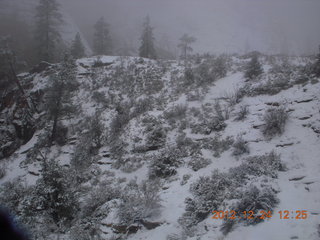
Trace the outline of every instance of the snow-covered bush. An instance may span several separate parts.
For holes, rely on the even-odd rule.
[[[92,94],[92,99],[99,104],[100,104],[104,107],[107,107],[109,103],[109,100],[107,98],[105,93],[97,91],[94,91]]]
[[[150,130],[150,128],[145,130],[149,130],[151,131],[147,134],[146,143],[146,148],[149,150],[156,150],[163,147],[165,145],[166,139],[166,133],[162,126],[160,125],[155,125],[157,126],[153,126]]]
[[[185,185],[191,177],[191,174],[184,174],[180,183],[180,185]]]
[[[82,181],[84,176],[81,176],[84,171],[88,170],[88,169],[91,165],[93,162],[92,141],[90,137],[87,136],[89,135],[85,135],[80,138],[79,142],[75,148],[74,151],[73,155],[70,162],[72,168],[76,170],[79,174],[79,181]]]
[[[186,204],[186,211],[183,215],[178,221],[182,225],[185,230],[194,226],[198,223],[204,220],[214,209],[219,209],[220,205],[225,199],[229,197],[231,191],[230,186],[233,184],[228,175],[229,174],[221,173],[215,170],[210,177],[201,177],[194,183],[190,187],[190,191],[194,198],[186,198],[185,202]]]
[[[218,100],[216,100],[213,107],[214,107],[215,114],[216,118],[217,118],[221,121],[225,121],[225,120],[229,119],[230,111],[229,107],[224,105],[221,105],[220,101]]]
[[[191,167],[192,170],[197,171],[202,168],[204,168],[208,166],[212,161],[210,159],[206,159],[199,156],[193,156],[189,162],[188,161],[188,166]]]
[[[241,88],[235,88],[237,89],[233,89],[235,90],[231,92],[227,92],[224,97],[228,103],[230,105],[228,106],[233,106],[241,102],[241,100],[245,94],[245,91]]]
[[[210,134],[212,132],[216,132],[224,130],[227,125],[226,124],[223,119],[222,119],[218,117],[213,117],[207,124],[208,130],[209,130],[208,134]]]
[[[272,212],[275,207],[279,202],[278,198],[277,198],[275,193],[272,188],[268,187],[264,187],[261,189],[251,185],[247,189],[243,191],[241,198],[229,209],[235,211],[238,215],[243,213],[245,210],[248,214],[246,219],[230,219],[224,220],[224,223],[222,225],[221,230],[225,235],[231,231],[235,223],[239,221],[243,221],[247,225],[256,224],[264,220],[260,217],[261,215],[260,211],[262,210],[268,213],[268,212],[273,213]],[[249,211],[252,211],[253,215],[251,215]],[[265,217],[267,216],[262,216]]]
[[[226,76],[228,69],[227,62],[228,60],[226,56],[220,56],[215,58],[211,57],[203,60],[202,61],[195,69],[196,80],[198,85],[201,86],[205,86],[212,83],[218,79]]]
[[[161,206],[160,202],[161,200],[159,195],[160,185],[159,181],[144,181],[140,184],[137,183],[136,180],[131,180],[128,184],[123,190],[120,199],[121,201],[118,207],[118,216],[121,223],[128,226],[134,223],[142,220],[146,220],[149,218],[159,214]]]
[[[74,186],[72,186],[72,179],[73,175],[70,170],[65,169],[61,166],[54,160],[48,160],[43,163],[42,170],[42,176],[37,180],[35,188],[35,193],[37,197],[35,202],[33,202],[35,211],[40,209],[46,213],[55,223],[64,223],[66,224],[73,220],[78,212],[79,208],[79,204],[78,199],[76,193],[75,195],[76,190]]]
[[[193,85],[195,81],[195,78],[194,73],[192,68],[188,67],[189,68],[186,68],[184,72],[183,85],[186,87]]]
[[[170,121],[178,120],[185,118],[187,109],[188,108],[184,105],[175,105],[175,106],[164,112],[164,118]]]
[[[259,176],[268,176],[273,178],[277,178],[278,174],[278,171],[282,171],[286,170],[284,165],[281,161],[280,155],[275,153],[274,151],[273,151],[268,154],[267,154],[260,156],[254,156],[246,158],[244,164],[246,165],[242,166],[246,169],[248,175]]]
[[[120,134],[123,129],[128,123],[130,120],[129,111],[121,111],[121,113],[118,113],[112,120],[110,124],[109,139],[109,141],[113,141],[114,139],[118,138]]]
[[[249,153],[250,152],[249,149],[247,142],[241,137],[243,136],[238,136],[235,142],[234,142],[232,146],[233,146],[233,150],[232,155],[237,156],[238,156]]]
[[[266,112],[263,118],[265,124],[262,130],[263,134],[267,137],[273,138],[272,137],[278,134],[280,135],[284,132],[284,128],[287,120],[288,118],[288,114],[284,108],[271,108],[266,111]]]
[[[236,121],[240,121],[245,119],[249,113],[249,109],[247,105],[242,105],[241,107],[240,105],[240,110],[238,111],[235,119]]]
[[[154,103],[153,98],[149,97],[150,98],[144,98],[140,99],[134,103],[134,108],[132,113],[131,114],[131,118],[138,116],[148,111],[152,110],[153,106]]]
[[[121,165],[119,168],[124,172],[129,173],[133,172],[137,170],[142,167],[144,163],[144,159],[138,156],[131,156],[133,157],[126,158],[122,160]]]
[[[151,161],[149,168],[149,177],[150,179],[161,178],[166,178],[174,175],[177,173],[176,168],[181,164],[181,160],[182,154],[179,149],[169,148],[161,151],[159,155],[154,156],[152,160]]]
[[[202,148],[208,149],[214,151],[214,156],[216,157],[220,157],[220,154],[228,150],[232,146],[234,142],[233,138],[229,136],[224,139],[221,139],[221,136],[217,134],[216,134],[214,138],[209,138],[204,141],[203,142],[202,146],[204,147]]]
[[[0,187],[0,206],[5,207],[9,210],[16,214],[20,215],[23,210],[23,204],[22,204],[25,198],[29,195],[30,195],[30,188],[26,187],[21,181],[20,179],[14,179],[14,180],[3,183]]]

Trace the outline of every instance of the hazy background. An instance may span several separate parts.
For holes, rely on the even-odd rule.
[[[65,8],[86,35],[89,40],[92,34],[92,25],[99,16],[104,16],[110,25],[115,38],[121,39],[129,44],[136,44],[139,39],[143,17],[149,14],[153,25],[157,43],[161,45],[169,44],[173,49],[176,45],[178,38],[184,33],[188,33],[198,38],[194,46],[195,52],[241,52],[249,50],[259,50],[265,52],[274,53],[278,52],[296,54],[317,52],[320,41],[320,0],[314,0],[89,0],[64,0],[63,4]]]
[[[102,15],[109,24],[115,50],[114,54],[120,53],[122,48],[131,49],[131,54],[137,54],[144,17],[149,14],[154,31],[157,46],[167,50],[177,56],[178,54],[176,47],[182,34],[187,33],[197,38],[196,42],[193,46],[194,52],[229,53],[243,53],[253,50],[257,50],[267,53],[310,54],[318,52],[318,46],[320,42],[320,0],[60,0],[66,22],[64,26],[63,33],[67,39],[71,40],[77,31],[81,31],[83,39],[88,42],[88,46],[92,45],[93,25]],[[18,32],[29,30],[29,34],[22,34],[32,40],[33,11],[39,0],[0,0],[0,31],[2,35],[15,30],[11,28],[16,28]],[[5,15],[20,16],[20,23],[16,23],[15,27],[2,17]],[[23,45],[24,38],[17,37],[18,41]],[[20,24],[29,25],[22,28],[16,26]]]

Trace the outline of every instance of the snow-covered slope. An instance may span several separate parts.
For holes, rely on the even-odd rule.
[[[52,159],[80,178],[70,186],[78,199],[80,209],[64,229],[52,227],[54,233],[62,232],[66,239],[75,239],[74,235],[87,234],[83,219],[88,219],[86,224],[95,223],[91,235],[100,235],[105,239],[223,239],[228,240],[251,239],[319,239],[320,179],[319,143],[320,129],[320,80],[309,73],[305,66],[311,60],[304,58],[284,59],[280,57],[259,56],[265,72],[259,77],[249,81],[242,76],[249,59],[245,57],[230,56],[220,59],[215,57],[192,60],[188,65],[177,61],[158,61],[138,58],[104,56],[100,58],[85,58],[77,61],[77,80],[80,87],[72,93],[72,103],[78,107],[77,113],[63,116],[59,121],[67,130],[63,144],[41,145],[47,129],[51,128],[52,122],[45,118],[46,112],[43,103],[50,76],[58,66],[47,66],[44,71],[21,75],[30,96],[39,96],[36,102],[39,112],[34,114],[36,129],[31,139],[20,147],[10,156],[0,162],[6,173],[0,180],[3,187],[7,181],[25,182],[29,186],[36,184],[39,188],[42,177],[44,160]],[[220,219],[213,219],[212,211],[229,211],[240,208],[240,203],[257,214],[259,210],[272,211],[272,216],[257,224],[250,224],[248,219],[236,221],[228,231],[222,231],[227,222]],[[282,132],[272,135],[266,134],[266,113],[277,109],[288,116]],[[2,119],[16,113],[17,105],[10,104],[2,112]],[[26,196],[21,196],[21,206],[14,209],[24,222],[26,217],[20,209],[25,204]],[[86,162],[90,157],[90,162],[81,171],[75,163],[77,159]],[[296,219],[298,211],[307,210],[307,219]],[[99,145],[92,135],[98,127],[100,131]],[[289,211],[289,219],[280,219],[280,211]],[[51,218],[39,213],[34,219]],[[256,195],[247,204],[240,201]],[[7,194],[10,189],[3,188],[1,194]],[[88,206],[94,209],[88,214]],[[6,120],[9,128],[11,120]],[[85,150],[89,145],[91,150]],[[47,224],[52,225],[52,219]]]

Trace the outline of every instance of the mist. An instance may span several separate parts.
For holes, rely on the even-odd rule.
[[[150,16],[156,39],[156,44],[167,47],[174,50],[181,35],[185,33],[195,36],[197,40],[194,46],[194,52],[201,53],[207,52],[216,53],[231,53],[235,52],[242,53],[248,51],[256,50],[268,53],[307,54],[316,53],[320,40],[320,33],[318,25],[320,21],[320,0],[271,0],[267,1],[259,0],[171,0],[93,0],[89,1],[83,0],[68,0],[61,2],[65,9],[75,21],[90,43],[92,34],[92,25],[100,16],[104,16],[110,26],[115,42],[129,45],[138,46],[142,22],[146,15]]]

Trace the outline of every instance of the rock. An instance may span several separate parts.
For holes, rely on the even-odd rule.
[[[312,117],[312,115],[308,116],[297,118],[300,120],[306,120]]]
[[[268,102],[264,104],[271,106],[275,106],[279,107],[281,105],[277,102]]]
[[[294,177],[289,179],[289,181],[297,181],[301,180],[305,178],[305,176],[300,176],[302,177]]]
[[[39,176],[40,174],[36,172],[29,170],[28,173],[34,176]]]
[[[291,143],[277,144],[276,147],[283,147],[292,146],[294,143],[293,142]]]
[[[311,99],[297,100],[294,102],[298,103],[305,103],[313,101],[313,98],[309,98]]]
[[[101,224],[107,227],[110,227],[114,233],[119,234],[133,234],[137,232],[137,231],[141,229],[141,226],[135,225],[129,225],[131,226],[124,225],[108,224],[103,224],[103,223]]]
[[[151,230],[156,228],[165,223],[161,222],[150,222],[142,220],[141,223],[147,230]]]

